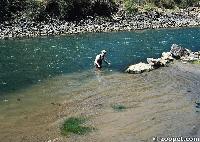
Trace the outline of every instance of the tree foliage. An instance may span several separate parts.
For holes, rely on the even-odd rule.
[[[129,13],[133,13],[138,11],[138,6],[137,8],[138,4],[136,0],[126,0],[124,1],[125,3],[125,7],[127,12]]]
[[[172,9],[176,7],[182,8],[186,8],[190,6],[193,6],[198,5],[199,1],[200,0],[124,0],[124,4],[128,12],[135,12],[137,10],[137,6],[141,6],[146,7],[154,5],[154,6],[167,9]]]
[[[113,13],[117,11],[117,5],[111,0],[106,0],[108,1],[102,0],[39,0],[1,0],[0,3],[0,22],[14,18],[23,14],[25,14],[36,20],[42,21],[47,19],[49,17],[62,19],[69,20],[78,20],[84,18],[88,16],[109,16]]]
[[[175,7],[173,6],[177,6],[181,8],[185,8],[189,6],[192,6],[200,2],[198,1],[200,0],[0,0],[0,22],[7,20],[11,20],[22,15],[26,15],[35,20],[43,21],[48,19],[48,17],[50,17],[67,20],[79,20],[87,17],[88,16],[104,16],[108,17],[112,14],[116,12],[118,8],[117,1],[122,1],[125,6],[126,10],[131,13],[136,11],[138,10],[138,6],[145,6],[149,9],[148,5],[151,5],[150,9],[151,9],[153,5],[163,8],[168,8],[170,9]]]
[[[165,8],[170,9],[175,7],[176,6],[180,8],[187,8],[187,7],[196,5],[199,1],[200,0],[152,0],[152,1],[156,6]]]
[[[0,5],[0,21],[7,20],[14,16],[15,15],[19,14],[19,13],[25,9],[26,9],[27,5],[27,1],[25,0],[1,0]]]

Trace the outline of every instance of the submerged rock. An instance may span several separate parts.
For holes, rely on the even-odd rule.
[[[133,65],[129,66],[128,68],[125,72],[131,73],[135,73],[135,74],[144,72],[153,70],[154,68],[152,65],[140,62],[140,63]]]

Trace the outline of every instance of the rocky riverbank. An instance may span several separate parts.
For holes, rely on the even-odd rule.
[[[168,64],[174,60],[180,60],[183,62],[181,63],[193,62],[197,61],[198,63],[200,60],[200,51],[194,52],[186,48],[184,48],[176,44],[174,44],[171,46],[171,50],[168,52],[163,52],[161,58],[156,59],[152,58],[147,58],[147,63],[141,63],[143,62],[134,65],[130,65],[126,70],[125,72],[136,74],[141,73],[148,71],[151,71],[160,67],[168,66]]]
[[[147,29],[170,28],[179,27],[183,27],[200,26],[200,8],[192,8],[185,10],[180,10],[176,12],[165,12],[161,11],[143,12],[139,12],[135,14],[128,14],[122,10],[116,14],[109,18],[98,17],[94,18],[95,17],[89,17],[85,20],[70,22],[62,21],[50,18],[48,22],[34,22],[33,20],[23,17],[17,19],[11,22],[5,22],[2,24],[0,24],[0,39],[17,38],[29,37],[46,36],[57,35],[68,34],[72,34],[92,32],[100,32],[123,31],[140,30]]]

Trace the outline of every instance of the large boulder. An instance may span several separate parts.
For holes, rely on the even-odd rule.
[[[185,57],[190,55],[191,51],[176,44],[173,44],[171,47],[170,53],[173,55],[171,56],[177,59],[179,59],[184,56]]]
[[[162,55],[161,59],[171,61],[175,60],[174,59],[172,56],[171,52],[163,52]]]
[[[182,56],[180,59],[183,61],[194,61],[199,60],[199,52],[192,52],[187,56]]]
[[[200,12],[197,16],[198,19],[200,19]]]
[[[152,66],[156,67],[160,67],[161,66],[160,62],[160,58],[156,59],[152,58],[147,58],[148,65],[149,64]]]
[[[162,66],[167,66],[167,63],[169,63],[169,60],[165,60],[164,58],[153,59],[155,58],[147,58],[147,62],[152,66],[155,68],[158,68]]]
[[[136,74],[144,72],[153,70],[155,68],[149,64],[144,63],[140,62],[140,63],[133,65],[129,66],[128,69],[127,68],[125,72]]]

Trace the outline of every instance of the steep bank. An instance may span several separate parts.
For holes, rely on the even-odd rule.
[[[57,35],[70,34],[74,34],[90,32],[100,32],[123,31],[140,30],[147,29],[170,28],[181,27],[185,27],[200,26],[200,8],[195,8],[190,11],[182,10],[175,12],[167,12],[159,11],[145,12],[141,12],[133,14],[128,14],[122,11],[120,11],[114,15],[113,14],[110,18],[96,17],[95,18],[90,16],[83,20],[71,22],[62,21],[55,19],[51,19],[47,22],[35,22],[25,17],[19,18],[12,22],[6,22],[0,25],[0,39],[15,38],[29,37],[44,36]]]

